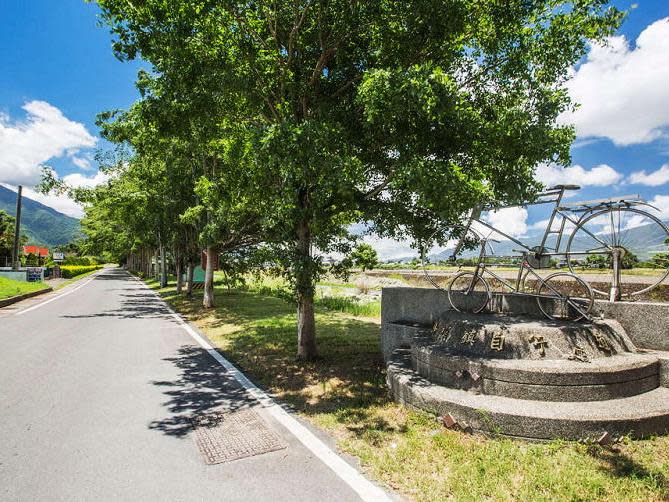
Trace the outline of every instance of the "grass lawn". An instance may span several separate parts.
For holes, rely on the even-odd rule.
[[[17,281],[2,277],[0,277],[0,299],[4,299],[15,296],[48,288],[48,285],[42,282],[31,282]]]
[[[430,414],[410,410],[389,400],[386,388],[384,368],[379,349],[379,321],[317,307],[318,344],[322,359],[309,363],[296,361],[295,309],[289,302],[265,292],[216,289],[216,310],[204,311],[201,307],[201,292],[192,302],[175,295],[174,286],[159,291],[171,304],[204,332],[221,351],[255,382],[295,408],[298,413],[336,438],[341,449],[358,457],[368,475],[414,500],[624,500],[669,500],[669,438],[664,437],[641,441],[626,441],[615,446],[603,447],[561,442],[542,444],[467,435],[443,429]]]

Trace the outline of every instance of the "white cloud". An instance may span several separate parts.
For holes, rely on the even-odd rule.
[[[89,159],[85,157],[72,156],[71,159],[74,165],[84,170],[89,170],[91,167],[91,163]]]
[[[663,195],[657,194],[653,199],[648,202],[657,209],[654,214],[664,220],[669,220],[669,195]]]
[[[609,37],[607,45],[593,45],[585,62],[574,72],[573,79],[567,83],[571,98],[581,106],[573,113],[565,113],[560,118],[561,122],[575,124],[579,138],[598,137],[608,138],[619,146],[650,142],[664,135],[669,122],[669,28],[669,18],[664,18],[651,24],[642,31],[636,41],[636,46],[632,49],[625,36]]]
[[[609,186],[621,181],[623,175],[610,166],[605,164],[600,165],[588,170],[579,165],[563,168],[554,165],[542,164],[537,167],[536,178],[548,187],[560,184],[573,184],[581,186]]]
[[[527,226],[528,230],[545,230],[549,222],[549,219],[544,219],[536,222]]]
[[[40,167],[51,158],[71,156],[76,165],[81,166],[83,158],[75,157],[82,148],[92,148],[98,139],[91,135],[83,124],[69,120],[59,109],[43,101],[31,101],[22,106],[28,115],[24,121],[12,122],[6,114],[0,115],[0,182],[16,185],[20,184],[33,185],[40,181]]]
[[[488,224],[510,236],[515,237],[519,237],[525,235],[528,229],[527,222],[528,213],[526,208],[520,207],[510,207],[494,211],[490,211],[482,217]],[[490,230],[485,227],[478,226],[474,229],[481,231],[485,235],[489,234]],[[495,237],[493,233],[493,239],[499,238],[500,236]]]
[[[631,174],[628,179],[629,183],[651,186],[658,186],[663,185],[669,182],[669,164],[666,164],[655,171],[647,174],[644,170],[638,171]]]
[[[101,184],[105,182],[109,179],[108,175],[100,171],[98,171],[95,175],[87,177],[79,173],[75,173],[64,176],[63,180],[68,186],[76,188],[91,188]]]
[[[37,192],[30,188],[24,186],[23,195],[28,198],[37,201],[62,213],[77,218],[82,218],[84,213],[82,206],[78,204],[66,195],[61,195],[51,194],[47,195]],[[108,175],[98,171],[95,175],[88,177],[82,175],[78,173],[71,174],[64,177],[63,181],[72,187],[85,187],[90,188],[105,182],[109,179]],[[9,184],[0,183],[4,186],[16,192],[17,187]]]
[[[418,251],[410,246],[411,242],[409,240],[399,241],[388,238],[382,238],[372,235],[367,235],[362,238],[363,242],[369,244],[377,251],[380,260],[390,260],[409,257],[419,257]]]

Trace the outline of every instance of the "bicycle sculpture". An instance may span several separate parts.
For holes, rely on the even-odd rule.
[[[461,271],[454,276],[447,288],[449,301],[454,309],[460,311],[481,312],[491,300],[491,288],[485,276],[492,277],[512,294],[536,297],[539,308],[547,317],[577,320],[588,318],[596,294],[608,297],[611,302],[638,296],[656,287],[669,276],[669,264],[647,270],[642,281],[633,276],[622,275],[622,270],[629,267],[639,258],[666,251],[669,237],[669,230],[663,222],[644,208],[652,206],[638,196],[626,196],[563,204],[564,192],[581,188],[575,185],[557,185],[539,194],[534,204],[554,204],[539,246],[531,247],[491,225],[480,217],[483,212],[504,208],[488,206],[476,208],[472,211],[451,257],[453,261],[466,244],[473,241],[481,245],[474,271]],[[511,257],[517,262],[518,272],[513,284],[491,271],[491,267],[500,264],[489,264],[488,259],[495,253],[490,242],[500,242],[489,238],[492,233],[498,234],[522,248],[512,250],[521,254]],[[586,263],[599,263],[608,270],[598,275],[593,287],[576,273],[583,272]],[[544,277],[535,270],[549,267],[551,259],[562,258],[570,272],[557,272]],[[443,289],[436,279],[430,275],[426,256],[423,252],[423,267],[427,278],[436,288]],[[535,280],[534,290],[530,290],[526,283],[528,276]],[[491,231],[486,237],[483,230]],[[570,229],[570,233],[565,242],[564,238]]]

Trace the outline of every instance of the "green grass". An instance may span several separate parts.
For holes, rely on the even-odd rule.
[[[358,302],[350,298],[344,297],[317,297],[315,301],[316,307],[325,310],[336,312],[348,313],[354,316],[365,317],[380,317],[381,311],[381,304],[379,300],[370,302]]]
[[[275,296],[248,290],[215,290],[217,309],[204,311],[201,307],[201,292],[191,301],[176,296],[173,285],[160,291],[167,300],[205,333],[220,350],[254,381],[293,407],[304,417],[333,436],[342,450],[359,457],[366,473],[413,500],[594,500],[602,501],[619,500],[660,501],[669,499],[669,437],[638,441],[627,441],[615,446],[603,447],[561,442],[533,444],[498,438],[489,439],[446,430],[429,414],[411,410],[389,400],[379,345],[380,329],[377,319],[363,319],[326,309],[322,304],[317,305],[318,344],[321,358],[314,362],[296,361],[295,309],[292,304]]]
[[[355,289],[358,287],[354,284],[350,283],[337,282],[327,281],[321,281],[316,284],[319,286],[324,286],[334,288],[340,288]]]
[[[315,303],[317,308],[327,311],[347,313],[359,317],[379,317],[381,307],[380,300],[364,302],[360,302],[353,298],[345,296],[322,296],[317,292]],[[246,282],[244,290],[262,295],[272,296],[290,302],[291,295],[287,281],[281,278],[265,275],[263,276],[250,276],[246,278]],[[333,293],[336,293],[337,288],[354,288],[357,286],[350,284],[329,282],[331,283],[319,283],[319,285],[325,285],[333,287]]]
[[[8,278],[0,277],[0,299],[4,299],[48,288],[48,285],[42,282],[30,282],[16,281]]]

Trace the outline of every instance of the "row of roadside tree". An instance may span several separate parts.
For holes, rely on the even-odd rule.
[[[140,59],[148,68],[139,72],[136,84],[142,97],[127,110],[108,111],[98,117],[103,136],[118,147],[99,156],[101,168],[109,174],[109,181],[93,189],[70,189],[71,194],[86,205],[85,229],[90,253],[109,252],[136,269],[146,271],[155,254],[171,257],[179,280],[184,269],[190,275],[202,249],[208,255],[204,307],[213,307],[213,258],[220,255],[223,267],[259,265],[289,278],[297,308],[297,356],[308,359],[317,356],[314,298],[315,282],[326,269],[323,255],[347,256],[357,240],[351,230],[359,227],[383,237],[410,239],[418,246],[444,244],[458,232],[462,215],[475,205],[516,203],[530,199],[540,187],[534,180],[534,168],[541,163],[568,164],[574,129],[556,120],[573,106],[564,87],[570,68],[581,59],[590,40],[599,41],[613,32],[624,15],[601,0],[560,1],[556,0],[417,0],[412,2],[339,0],[241,1],[223,0],[145,1],[99,0],[102,22],[111,29],[114,54],[121,60]],[[44,188],[65,190],[52,173],[46,171]]]

